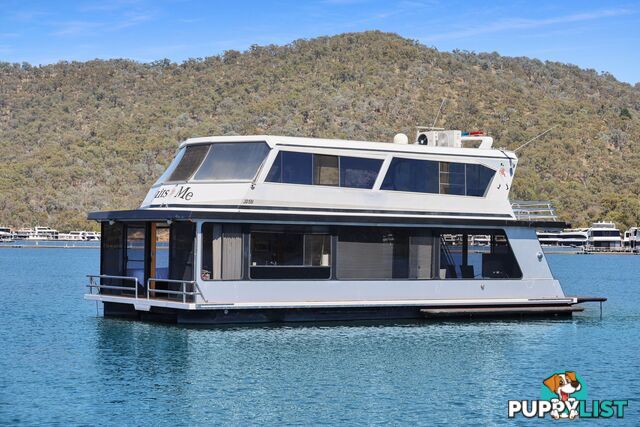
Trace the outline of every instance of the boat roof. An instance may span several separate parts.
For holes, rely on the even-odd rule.
[[[390,142],[382,142],[355,140],[332,139],[270,135],[242,135],[240,136],[213,136],[189,138],[180,144],[180,148],[189,145],[194,145],[210,143],[235,142],[244,142],[248,143],[260,141],[264,141],[272,148],[277,147],[305,147],[338,149],[415,154],[441,154],[471,157],[508,158],[515,161],[517,157],[514,152],[504,149],[491,148],[485,149],[477,148],[444,147],[423,145],[415,143],[401,144]]]

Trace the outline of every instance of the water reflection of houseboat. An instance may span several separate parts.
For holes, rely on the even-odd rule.
[[[569,314],[582,309],[574,304],[593,299],[566,296],[548,266],[535,233],[536,227],[563,227],[565,223],[516,220],[508,196],[518,159],[513,152],[491,149],[492,139],[485,136],[463,137],[459,131],[430,130],[419,134],[414,144],[408,144],[405,136],[398,136],[392,144],[369,142],[269,136],[210,137],[189,139],[181,145],[174,160],[150,190],[138,210],[90,213],[89,218],[101,222],[101,275],[90,276],[88,299],[103,302],[105,315],[189,323],[220,323],[363,319],[389,319],[449,316]],[[485,240],[484,248],[472,249],[468,242]],[[463,148],[467,142],[480,143],[478,148]]]

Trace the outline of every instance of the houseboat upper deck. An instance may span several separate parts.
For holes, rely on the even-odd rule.
[[[182,143],[173,161],[147,194],[139,210],[90,213],[89,218],[102,222],[101,274],[91,277],[89,299],[104,302],[104,314],[190,323],[218,323],[431,317],[443,315],[524,314],[570,314],[581,299],[566,296],[550,271],[535,232],[536,228],[564,228],[566,224],[555,221],[517,221],[508,198],[518,159],[513,152],[492,148],[493,140],[488,136],[433,129],[420,132],[412,145],[403,134],[390,143],[257,135],[193,138]]]

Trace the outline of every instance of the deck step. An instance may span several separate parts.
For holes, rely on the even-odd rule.
[[[419,310],[427,317],[461,317],[484,316],[506,316],[529,315],[542,315],[569,314],[583,311],[584,307],[570,306],[530,306],[528,307],[470,307],[462,308],[455,307],[445,308],[428,308]]]

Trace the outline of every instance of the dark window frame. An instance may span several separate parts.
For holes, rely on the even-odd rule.
[[[322,233],[322,232],[305,231],[304,229],[291,231],[285,230],[249,230],[247,234],[248,235],[246,252],[247,260],[249,267],[247,273],[247,280],[252,281],[327,281],[332,280],[335,268],[333,264],[334,259],[333,252],[332,238],[333,234],[329,232]],[[253,233],[266,234],[293,234],[302,236],[302,255],[301,253],[302,264],[298,265],[252,265]],[[329,237],[329,266],[304,265],[305,258],[306,238],[307,235],[320,235]],[[317,278],[304,278],[296,277],[288,278],[284,277],[274,278],[256,278],[251,275],[254,268],[279,270],[283,271],[293,269],[313,269],[317,271],[324,270],[328,271],[327,277]]]
[[[264,179],[264,183],[270,183],[296,185],[309,185],[313,186],[365,190],[372,190],[374,187],[384,163],[384,159],[369,157],[345,156],[341,155],[309,152],[303,152],[284,150],[279,150],[270,166],[270,168]],[[374,161],[378,163],[376,176],[371,183],[371,187],[347,186],[344,185],[342,163],[344,158],[369,161]],[[285,156],[290,153],[310,156],[311,172],[310,182],[292,182],[284,181],[284,170]],[[337,174],[338,184],[324,184],[316,182],[317,180],[316,168],[318,156],[325,157],[332,157],[337,159]]]
[[[387,191],[392,191],[408,193],[431,194],[459,196],[479,198],[485,198],[496,174],[495,170],[479,163],[465,163],[459,162],[439,161],[428,159],[420,159],[404,157],[392,156],[387,169],[381,183],[380,190]],[[394,184],[390,182],[391,178],[390,172],[396,173],[395,168],[400,167],[402,161],[408,164],[411,162],[424,163],[425,178],[428,174],[434,172],[428,170],[429,163],[437,164],[437,185],[436,183],[437,191],[427,191],[404,189],[399,189],[389,188]],[[468,179],[469,173],[469,167],[484,168],[492,172],[491,176],[487,181],[482,195],[470,194],[476,187],[470,188]],[[443,186],[449,188],[454,187],[458,187],[462,184],[456,183],[452,184],[450,180],[443,182],[443,176],[451,177],[449,176],[464,175],[464,182],[462,192],[443,192]],[[462,167],[462,172],[451,172],[451,169],[443,171],[443,164],[447,164],[449,168],[454,167]],[[423,184],[425,187],[431,185],[428,182]],[[419,185],[422,183],[419,182],[413,185]]]

